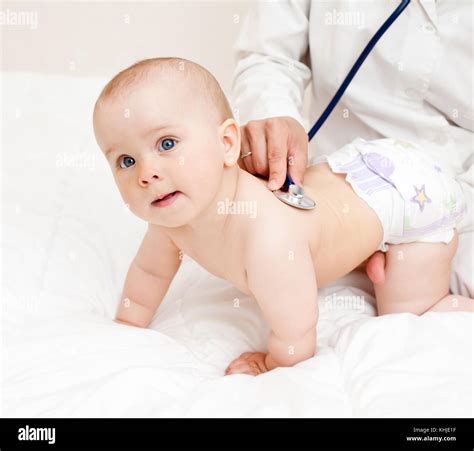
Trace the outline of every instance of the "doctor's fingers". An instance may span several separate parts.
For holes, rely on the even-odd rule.
[[[285,120],[277,118],[267,120],[265,126],[267,150],[269,178],[268,186],[271,191],[279,188],[284,184],[287,171],[289,151],[288,144],[290,141],[291,135],[291,131]]]
[[[269,177],[269,189],[274,190],[280,188],[284,183],[288,167],[291,175],[297,184],[302,185],[307,162],[308,140],[303,126],[295,119],[291,117],[275,117],[262,120],[254,120],[241,127],[242,145],[242,153],[252,151],[251,155],[239,160],[240,167],[253,174]]]
[[[249,152],[252,152],[252,154],[247,156],[243,158],[239,158],[238,163],[241,168],[252,174],[256,174],[255,168],[252,161],[253,156],[253,150],[250,145],[245,128],[245,126],[241,126],[241,155],[244,155]]]
[[[303,186],[304,176],[308,161],[308,138],[306,133],[302,127],[301,130],[290,135],[288,158],[288,171],[297,185]]]
[[[267,146],[265,132],[265,120],[257,120],[253,121],[249,121],[245,127],[245,137],[248,143],[250,152],[252,150],[252,155],[246,159],[252,159],[249,163],[253,170],[252,173],[264,176],[268,176]]]

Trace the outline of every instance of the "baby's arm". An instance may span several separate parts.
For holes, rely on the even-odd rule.
[[[158,226],[150,225],[148,230],[136,255],[131,264],[127,274],[121,298],[116,314],[116,322],[147,328],[163,299],[180,265],[179,250],[165,233]]]
[[[318,318],[317,283],[309,245],[305,240],[295,239],[286,230],[284,235],[280,233],[278,237],[272,233],[267,233],[253,243],[247,256],[248,287],[255,297],[271,329],[268,344],[268,353],[265,359],[265,364],[267,371],[279,366],[290,366],[314,356],[316,348],[316,326]]]

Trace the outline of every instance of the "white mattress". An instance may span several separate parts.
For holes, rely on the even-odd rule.
[[[228,363],[245,351],[265,350],[267,328],[255,302],[224,281],[216,278],[186,258],[149,330],[115,324],[112,319],[128,265],[141,239],[146,226],[125,209],[108,167],[94,141],[91,123],[92,105],[105,80],[101,79],[5,72],[3,76],[3,141],[2,145],[3,219],[2,251],[3,255],[3,386],[2,415],[8,417],[166,417],[471,417],[473,413],[472,365],[473,361],[473,315],[465,313],[398,314],[375,318],[369,286],[363,275],[357,273],[320,292],[321,315],[317,356],[292,368],[280,368],[255,378],[247,375],[222,376]],[[327,308],[326,299],[334,294],[341,296],[364,296],[363,308]],[[240,299],[240,308],[234,308],[234,298]]]

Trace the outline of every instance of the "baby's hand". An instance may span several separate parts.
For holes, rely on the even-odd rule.
[[[246,352],[236,359],[232,361],[225,371],[225,375],[236,374],[246,374],[254,376],[267,372],[268,370],[265,364],[265,358],[267,354],[260,352]]]

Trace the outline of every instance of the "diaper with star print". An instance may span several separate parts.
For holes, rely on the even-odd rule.
[[[346,179],[351,185],[354,191],[375,211],[383,226],[384,236],[378,250],[387,251],[387,244],[395,244],[415,242],[440,242],[449,243],[453,237],[456,226],[467,210],[466,204],[461,187],[451,174],[444,170],[418,146],[412,143],[393,139],[366,140],[359,138],[334,152],[320,157],[313,164],[328,163],[333,172],[346,174]]]

